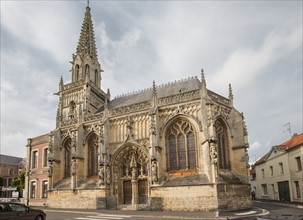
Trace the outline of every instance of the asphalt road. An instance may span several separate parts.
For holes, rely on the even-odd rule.
[[[208,213],[198,212],[167,212],[139,211],[95,210],[66,210],[62,209],[58,210],[48,209],[43,210],[47,213],[47,220],[125,220],[129,219],[136,220],[157,220],[194,219],[206,219],[213,220],[211,219],[221,220],[229,218],[235,220],[263,220],[267,219],[276,220],[303,220],[303,207],[295,205],[275,202],[255,201],[254,204],[254,208],[251,210],[240,211],[234,212],[212,212]],[[257,218],[257,214],[259,215],[259,219]],[[263,219],[260,218],[262,214]]]

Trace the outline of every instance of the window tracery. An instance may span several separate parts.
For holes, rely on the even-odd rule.
[[[218,159],[218,163],[219,169],[228,169],[230,168],[229,153],[229,149],[227,137],[227,130],[225,125],[219,120],[217,120],[214,125],[216,133],[217,139],[217,143]]]
[[[64,168],[64,177],[66,178],[71,176],[71,138],[69,138],[65,141],[64,146],[64,159],[65,163]]]
[[[187,121],[183,119],[179,119],[171,125],[168,129],[167,133],[168,155],[168,166],[170,171],[179,170],[192,169],[196,169],[196,150],[195,131],[194,126]]]
[[[88,163],[88,176],[97,176],[98,174],[98,136],[94,133],[92,134],[91,134],[89,138],[87,143],[88,151],[88,159],[87,157]]]

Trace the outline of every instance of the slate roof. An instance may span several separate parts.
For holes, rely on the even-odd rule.
[[[174,82],[168,83],[164,85],[157,86],[157,99],[170,96],[182,93],[184,93],[201,89],[201,83],[198,79],[197,77],[193,77],[183,80],[176,81]],[[149,101],[152,99],[152,88],[149,88],[142,91],[136,92],[132,94],[128,95],[123,95],[116,98],[110,101],[109,105],[109,109],[113,109],[138,103]],[[97,113],[102,111],[102,107],[98,109]]]
[[[281,151],[287,151],[292,149],[298,146],[303,144],[303,133],[302,133],[298,135],[295,134],[290,140],[288,140],[281,144],[280,145],[272,146],[269,152],[262,156],[259,160],[255,162],[255,165],[261,164],[265,162],[274,150]]]
[[[3,164],[8,164],[19,165],[19,164],[23,159],[23,158],[11,156],[0,154],[0,163]]]

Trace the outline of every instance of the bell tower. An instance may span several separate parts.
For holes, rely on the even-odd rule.
[[[62,76],[59,85],[59,92],[55,94],[59,95],[59,103],[57,111],[57,127],[59,127],[82,122],[83,116],[93,114],[97,111],[100,106],[104,105],[105,101],[108,97],[106,93],[101,88],[101,74],[103,71],[99,62],[97,52],[94,33],[94,29],[92,21],[91,11],[88,1],[86,8],[84,19],[82,25],[79,39],[75,54],[73,54],[71,64],[72,64],[71,77],[71,83],[67,84],[64,84]]]
[[[76,51],[76,54],[73,55],[72,66],[72,82],[76,82],[80,80],[83,80],[87,82],[92,82],[96,87],[100,88],[101,78],[101,72],[102,72],[100,63],[98,61],[97,51],[96,48],[94,32],[93,24],[92,22],[90,8],[87,4],[85,15],[82,26],[79,40]]]

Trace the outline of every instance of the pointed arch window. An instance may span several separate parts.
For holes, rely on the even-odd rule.
[[[76,103],[73,101],[72,100],[69,104],[69,115],[68,115],[70,119],[74,118],[75,117],[76,109]]]
[[[227,131],[226,127],[223,123],[222,121],[218,120],[215,123],[215,128],[218,144],[217,142],[218,150],[217,148],[218,154],[218,163],[219,169],[229,169],[230,167],[229,153],[229,149],[227,135]]]
[[[183,119],[179,119],[170,126],[167,131],[167,139],[166,137],[168,151],[167,152],[168,168],[170,171],[190,169],[196,169],[196,150],[195,131],[193,125],[188,122],[188,121]]]
[[[90,67],[87,63],[85,66],[85,72],[86,78],[87,76],[90,80]]]
[[[93,134],[89,137],[88,142],[88,176],[97,176],[98,174],[98,136],[95,134]]]
[[[65,161],[64,168],[64,177],[66,178],[71,176],[71,140],[70,138],[66,140],[64,144],[64,163]]]
[[[79,71],[80,73],[79,68],[80,70],[78,63],[75,67],[75,81],[78,81],[79,79]]]
[[[94,78],[95,85],[99,86],[98,85],[98,72],[96,68]]]

